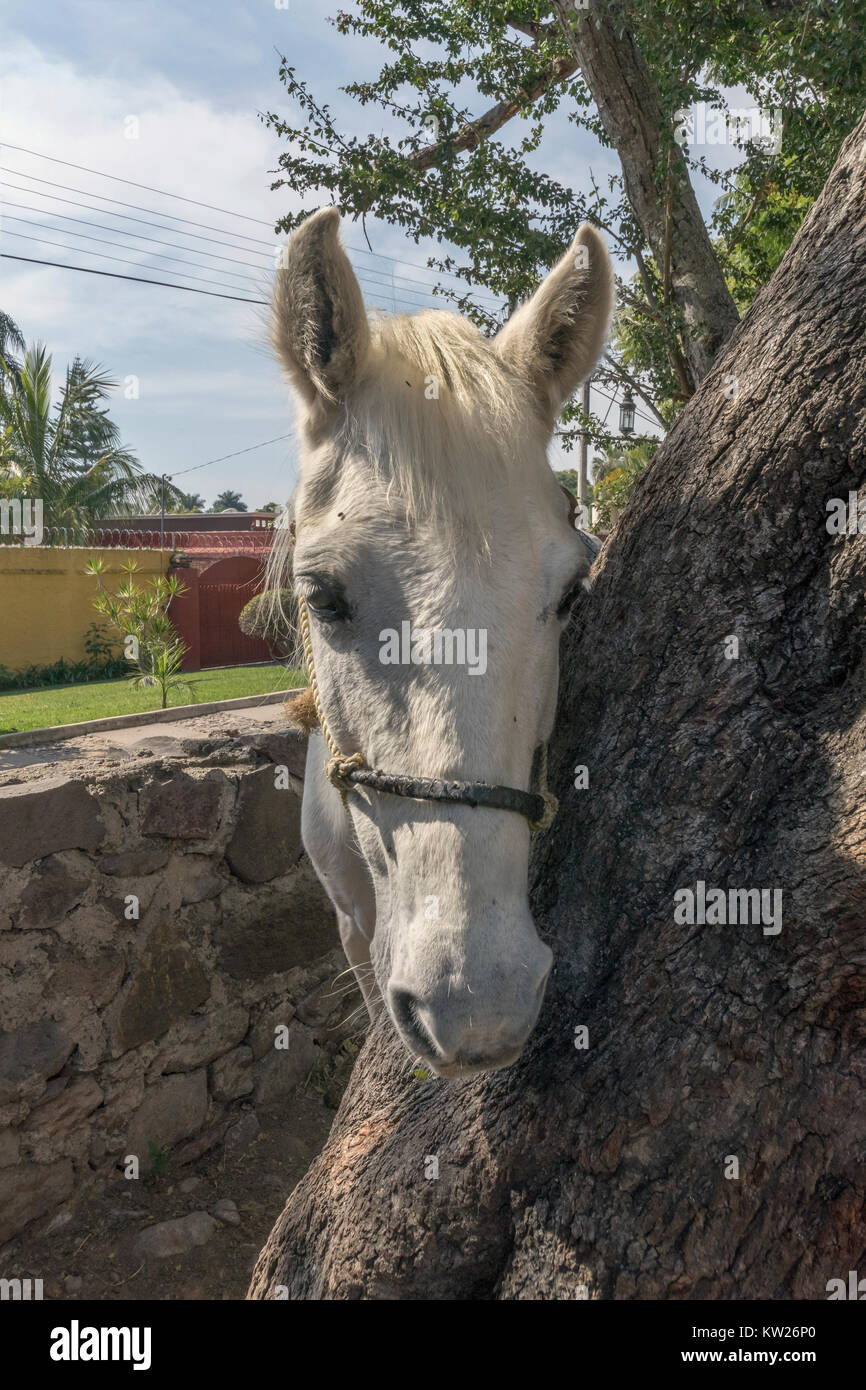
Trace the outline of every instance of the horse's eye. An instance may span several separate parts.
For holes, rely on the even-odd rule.
[[[348,608],[343,599],[332,592],[316,592],[306,598],[308,609],[318,620],[326,622],[334,622],[343,620],[348,617]]]
[[[339,621],[347,615],[335,604],[329,605],[317,603],[308,603],[309,610],[314,614],[317,619],[327,622],[332,622]]]
[[[346,619],[349,615],[349,609],[340,586],[326,581],[319,576],[302,578],[296,580],[298,591],[305,600],[309,610],[317,620],[330,623]]]

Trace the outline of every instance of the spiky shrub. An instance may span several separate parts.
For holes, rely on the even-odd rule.
[[[139,660],[139,672],[131,677],[131,684],[134,689],[144,689],[156,686],[160,691],[162,708],[167,708],[167,696],[171,691],[184,690],[189,696],[191,700],[195,700],[194,683],[185,678],[181,672],[183,657],[187,649],[184,643],[178,639],[175,643],[150,646],[141,653]]]
[[[121,569],[126,576],[113,594],[104,584],[105,560],[104,556],[94,556],[87,562],[85,571],[96,578],[98,590],[94,603],[95,610],[113,625],[124,641],[125,654],[133,667],[130,677],[133,687],[139,689],[154,687],[159,689],[162,709],[167,707],[169,693],[183,689],[194,699],[194,686],[181,673],[182,660],[188,649],[176,632],[167,612],[171,600],[187,591],[177,576],[153,576],[144,584],[137,584],[134,577],[138,565],[134,559],[123,562]]]

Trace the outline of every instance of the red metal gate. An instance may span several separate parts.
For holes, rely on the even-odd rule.
[[[183,592],[170,603],[169,616],[187,649],[182,668],[188,671],[271,660],[271,652],[267,642],[247,637],[239,630],[238,621],[242,608],[265,586],[265,553],[233,554],[211,559],[195,556],[190,564],[177,566],[170,571],[180,580]]]
[[[239,614],[259,588],[254,579],[243,583],[201,583],[199,590],[200,667],[204,669],[270,660],[270,648],[264,641],[248,637],[242,633],[238,625]]]

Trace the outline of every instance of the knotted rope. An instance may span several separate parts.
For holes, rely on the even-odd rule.
[[[313,654],[308,605],[302,595],[297,595],[303,648],[316,715],[330,756],[324,769],[326,778],[338,791],[345,808],[348,791],[355,785],[365,785],[377,790],[405,796],[438,801],[488,806],[512,811],[525,816],[532,831],[541,833],[549,829],[558,810],[558,800],[547,788],[547,744],[539,745],[534,763],[535,781],[539,790],[528,793],[516,789],[477,783],[454,782],[390,775],[368,767],[360,751],[350,755],[343,754],[331,733],[321,702]],[[532,813],[541,802],[543,809],[541,815],[533,818]]]
[[[363,755],[359,752],[347,756],[342,753],[331,734],[321,703],[313,656],[308,606],[304,598],[298,594],[301,634],[305,661],[317,716],[330,756],[325,768],[325,777],[338,790],[345,807],[347,793],[351,788],[350,773],[365,766]]]

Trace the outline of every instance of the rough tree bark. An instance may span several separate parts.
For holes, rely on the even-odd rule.
[[[414,1080],[387,1022],[379,1023],[362,1051],[327,1146],[291,1197],[257,1263],[250,1296],[271,1297],[284,1284],[293,1298],[573,1298],[580,1284],[595,1298],[824,1298],[827,1281],[865,1267],[863,1091],[866,982],[866,665],[866,539],[828,535],[825,504],[866,482],[866,119],[847,141],[828,184],[772,282],[759,297],[655,459],[600,560],[596,586],[566,638],[552,774],[561,798],[560,817],[533,857],[534,907],[558,963],[536,1034],[522,1062],[508,1071],[460,1083]],[[684,926],[674,920],[674,892],[702,880],[709,886],[782,889],[782,932],[765,936],[760,924]],[[589,790],[573,790],[574,765],[589,767]],[[588,1027],[589,1049],[573,1045],[578,1024]],[[424,1177],[428,1155],[438,1157],[439,1179]],[[739,659],[724,656],[729,636],[739,637]],[[739,1160],[739,1178],[724,1176],[730,1155]]]
[[[676,145],[670,151],[670,170],[664,169],[668,156],[660,136],[668,123],[658,88],[627,26],[622,7],[607,0],[590,0],[589,7],[577,7],[572,0],[552,0],[552,9],[582,73],[607,134],[620,158],[626,194],[661,274],[669,264],[671,293],[682,313],[686,331],[684,346],[693,388],[705,377],[719,350],[738,323],[738,313],[702,217],[683,155]]]

